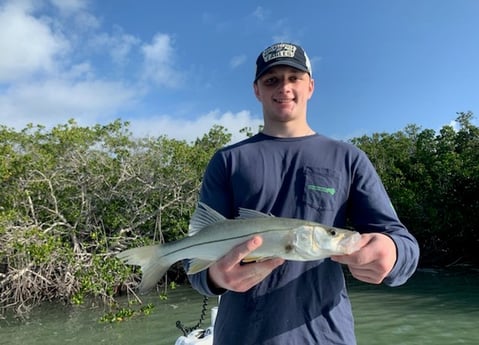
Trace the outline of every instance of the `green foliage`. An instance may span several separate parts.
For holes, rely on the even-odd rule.
[[[243,128],[239,130],[239,132],[245,135],[249,138],[255,135],[256,134],[251,127],[247,126],[248,127],[243,127]],[[264,126],[265,125],[260,125],[258,129],[258,132],[261,132],[263,130]]]
[[[82,269],[75,272],[75,277],[78,281],[80,285],[80,289],[71,297],[75,304],[79,304],[84,301],[85,297],[92,296],[94,297],[105,296],[113,298],[116,295],[118,286],[119,286],[131,276],[132,269],[122,263],[116,258],[103,255],[94,254],[89,257],[88,264]]]
[[[0,311],[12,310],[19,315],[25,314],[34,306],[46,300],[62,300],[67,303],[80,304],[92,297],[113,305],[119,293],[132,293],[139,280],[139,268],[123,265],[114,255],[125,248],[172,241],[186,236],[189,220],[196,204],[203,173],[213,153],[229,142],[232,136],[221,126],[215,126],[205,135],[190,143],[161,136],[157,138],[134,138],[128,129],[128,123],[117,121],[104,125],[81,127],[72,120],[48,130],[44,127],[30,125],[19,131],[0,126],[0,239]],[[446,125],[438,132],[411,125],[396,133],[377,133],[351,140],[368,154],[381,177],[401,218],[417,237],[422,247],[422,263],[446,264],[457,260],[478,263],[476,253],[479,237],[479,203],[477,196],[479,189],[479,129],[471,123],[473,116],[471,112],[457,114],[458,130]],[[152,309],[134,309],[129,306],[105,316],[103,321],[122,320],[133,315],[149,313]],[[186,277],[178,264],[169,271],[169,282],[181,281]],[[168,298],[166,285],[159,298]],[[243,133],[253,135],[252,129],[244,128]]]
[[[154,305],[150,303],[149,304],[142,306],[139,309],[135,309],[131,307],[123,307],[119,308],[116,312],[110,312],[104,315],[100,318],[100,322],[115,323],[125,321],[133,317],[137,317],[143,315],[150,315],[154,309]]]
[[[457,262],[479,263],[475,251],[479,243],[479,234],[476,230],[479,226],[479,203],[476,196],[479,191],[479,128],[472,124],[473,113],[459,113],[456,122],[460,125],[457,130],[450,126],[444,126],[438,133],[429,129],[423,130],[411,124],[402,131],[391,134],[384,133],[366,137],[356,138],[351,141],[366,152],[377,169],[401,218],[417,237],[422,247],[422,264],[445,264]]]
[[[42,232],[39,228],[27,228],[23,233],[17,231],[18,240],[13,242],[12,247],[13,251],[19,253],[23,253],[33,265],[40,265],[48,262],[53,255],[57,252],[65,253],[65,249],[62,242],[59,238],[48,233]]]
[[[104,125],[81,127],[73,120],[48,130],[42,126],[29,125],[19,132],[0,125],[0,183],[2,190],[0,197],[0,268],[6,269],[5,279],[0,280],[0,310],[10,308],[21,314],[44,300],[59,299],[79,304],[91,296],[110,302],[121,289],[132,290],[138,281],[138,270],[128,267],[114,258],[115,253],[125,248],[178,239],[186,235],[190,216],[195,206],[203,172],[213,152],[228,142],[231,136],[221,127],[216,127],[193,143],[163,137],[153,138],[134,138],[128,129],[128,123],[117,121]]]

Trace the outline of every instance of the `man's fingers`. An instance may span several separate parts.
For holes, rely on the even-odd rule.
[[[209,267],[209,277],[211,282],[215,287],[240,292],[246,291],[261,281],[267,276],[277,267],[285,262],[280,258],[275,258],[249,264],[242,264],[243,259],[247,257],[252,252],[262,245],[262,239],[259,235],[254,237],[235,247],[225,256]]]
[[[262,238],[259,236],[255,236],[247,241],[239,245],[234,248],[227,254],[221,259],[221,265],[223,269],[227,271],[232,268],[236,265],[240,263],[250,253],[258,248],[262,245]]]
[[[249,290],[253,286],[257,284],[263,280],[277,267],[284,263],[284,260],[279,258],[275,258],[260,262],[256,262],[246,265],[240,266],[235,280],[228,282],[232,284],[230,289],[239,292],[243,292]]]
[[[379,276],[375,270],[357,268],[349,266],[349,269],[352,275],[357,279],[368,283],[375,284],[380,284],[382,281],[384,277],[383,276]]]
[[[349,269],[354,277],[365,282],[379,284],[389,273],[393,268],[396,261],[396,247],[394,241],[387,235],[376,233],[362,234],[361,248],[357,251],[349,255],[334,256],[330,259],[339,263],[348,265]]]
[[[369,261],[370,252],[362,250],[371,243],[372,237],[368,234],[362,234],[360,240],[358,244],[358,250],[350,254],[344,255],[336,255],[331,257],[331,260],[335,261],[342,264],[349,265],[361,265]]]

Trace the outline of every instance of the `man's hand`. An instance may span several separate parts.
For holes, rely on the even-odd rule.
[[[215,263],[209,267],[208,272],[210,282],[214,285],[213,288],[221,288],[238,292],[245,292],[268,276],[274,269],[284,263],[283,259],[278,258],[241,265],[242,260],[250,253],[262,245],[262,238],[259,236],[254,236],[249,240],[237,246]]]
[[[347,265],[352,275],[357,279],[366,282],[376,284],[380,284],[393,268],[396,261],[397,256],[395,243],[389,236],[379,233],[361,234],[361,239],[359,245],[361,249],[349,255],[334,256],[330,259],[339,263]]]

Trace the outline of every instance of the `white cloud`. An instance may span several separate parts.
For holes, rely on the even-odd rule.
[[[449,122],[448,126],[452,127],[454,130],[454,131],[458,132],[460,129],[460,124],[455,120],[453,120]],[[437,132],[439,132],[438,130]]]
[[[48,7],[46,1],[21,0],[8,2],[0,7],[0,22],[3,26],[0,35],[0,123],[15,128],[22,128],[29,123],[40,124],[48,127],[65,122],[71,118],[77,119],[79,123],[90,124],[116,116],[118,112],[131,105],[143,95],[144,91],[133,77],[131,81],[100,78],[96,75],[94,61],[82,60],[82,58],[93,58],[87,49],[97,53],[102,51],[109,53],[113,60],[120,63],[126,59],[133,45],[140,43],[135,37],[125,34],[119,28],[111,35],[97,31],[99,23],[95,17],[85,10],[86,2],[73,0],[63,1],[50,0],[51,4],[67,17],[57,16],[51,13],[52,7]],[[94,47],[84,45],[92,37],[106,37]],[[82,30],[76,30],[74,26],[80,23],[87,24],[82,26]]]
[[[0,5],[0,22],[2,26],[0,33],[0,124],[19,129],[24,128],[28,123],[39,124],[50,128],[74,118],[79,125],[87,126],[108,122],[120,117],[135,105],[150,91],[159,87],[177,88],[183,84],[185,75],[175,63],[177,57],[172,36],[158,32],[148,43],[126,32],[120,26],[113,26],[113,32],[102,31],[100,19],[88,11],[88,1],[76,0],[16,0]],[[136,136],[150,136],[166,135],[171,138],[193,141],[206,133],[215,125],[220,125],[228,129],[235,142],[246,137],[238,131],[248,126],[255,132],[263,120],[255,118],[247,111],[221,113],[217,110],[191,120],[165,115],[150,117],[134,114],[130,120],[131,129]],[[100,72],[108,75],[107,67],[113,64],[123,65],[128,80],[99,77]],[[230,61],[233,68],[244,63],[245,56],[236,56]],[[113,66],[111,74],[118,75],[119,66]],[[140,61],[134,61],[139,55]]]
[[[75,12],[82,11],[86,8],[88,4],[87,1],[83,0],[50,0],[51,3],[55,6],[62,12],[68,14],[74,13]]]
[[[292,39],[293,35],[292,35],[290,30],[286,27],[284,27],[275,34],[273,36],[273,42],[293,42],[294,40]]]
[[[65,71],[62,75],[64,79],[77,80],[83,79],[87,79],[91,80],[94,78],[94,74],[91,65],[87,62],[83,62],[75,65],[72,65],[69,71]]]
[[[151,44],[145,44],[142,46],[142,50],[144,58],[144,76],[145,80],[151,81],[160,86],[177,87],[181,84],[181,73],[174,68],[174,51],[171,38],[169,35],[159,33],[154,36]]]
[[[246,60],[247,62],[247,56],[245,55],[240,55],[232,58],[230,62],[230,66],[233,68],[235,68],[245,63]]]
[[[30,8],[23,2],[9,3],[0,10],[0,23],[2,23],[2,30],[0,30],[0,82],[8,82],[25,78],[40,73],[52,73],[56,68],[56,57],[66,52],[68,48],[68,42],[58,34],[54,33],[47,23],[30,15],[29,12]]]
[[[11,88],[4,93],[0,95],[0,121],[16,128],[23,128],[27,123],[41,124],[48,127],[60,123],[64,123],[71,118],[80,119],[82,123],[90,124],[95,122],[98,118],[107,118],[126,105],[134,102],[137,95],[131,90],[135,88],[130,88],[118,82],[112,82],[96,80],[73,82],[68,80],[51,79],[36,83],[20,84]],[[79,65],[80,69],[85,67]]]
[[[141,43],[140,39],[132,35],[124,33],[120,27],[114,27],[114,34],[109,34],[105,32],[100,33],[95,35],[90,39],[89,44],[93,49],[100,50],[107,50],[112,59],[114,63],[121,65],[128,62],[128,58],[130,54],[135,47]]]
[[[259,20],[262,21],[264,20],[267,14],[264,8],[260,6],[258,6],[254,11],[252,15]]]
[[[228,112],[222,113],[217,110],[198,117],[193,120],[180,119],[165,115],[140,119],[134,119],[130,121],[130,127],[133,133],[140,137],[165,135],[168,137],[191,142],[207,133],[215,125],[225,126],[232,135],[232,142],[237,142],[246,136],[238,131],[243,128],[250,127],[255,133],[264,120],[253,117],[249,111],[241,111],[237,113]]]

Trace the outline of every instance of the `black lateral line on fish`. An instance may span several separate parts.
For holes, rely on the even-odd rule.
[[[249,234],[244,235],[240,235],[232,237],[224,238],[216,240],[207,241],[199,243],[192,244],[188,246],[186,246],[180,249],[174,250],[164,255],[167,256],[173,254],[174,254],[183,250],[188,249],[207,244],[214,243],[219,243],[225,241],[233,240],[243,238],[249,238],[255,235],[260,235],[266,233],[277,231],[284,231],[284,229],[279,228],[281,229],[271,229],[258,231],[249,233]]]

